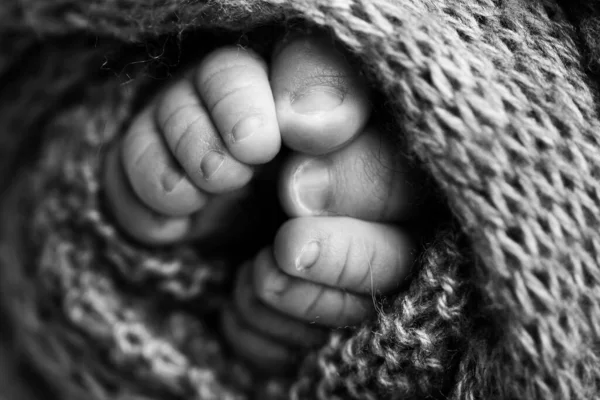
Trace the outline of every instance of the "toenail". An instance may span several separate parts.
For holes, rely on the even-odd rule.
[[[320,244],[316,241],[311,241],[304,246],[301,251],[300,254],[296,260],[296,269],[299,271],[303,271],[307,269],[312,267],[316,262],[320,254]]]
[[[302,207],[307,211],[312,212],[318,212],[325,211],[330,199],[330,176],[328,164],[319,158],[307,161],[301,165],[295,173],[293,178],[295,192],[298,203]]]
[[[167,193],[172,192],[178,183],[182,181],[184,177],[182,173],[178,171],[175,171],[170,168],[165,168],[161,176],[160,180],[163,190]]]
[[[218,151],[210,151],[202,159],[200,167],[203,175],[206,180],[210,180],[213,175],[221,168],[225,160],[224,154]]]
[[[274,272],[267,276],[264,282],[264,288],[265,294],[275,296],[279,296],[285,292],[289,285],[290,281],[286,275],[280,272]]]
[[[263,123],[262,118],[256,115],[254,115],[243,119],[236,123],[232,130],[232,139],[234,143],[239,142],[251,136],[262,127]]]
[[[344,99],[344,93],[335,87],[318,85],[319,86],[310,86],[302,88],[291,96],[291,102],[292,109],[299,114],[316,114],[330,111],[341,105]]]

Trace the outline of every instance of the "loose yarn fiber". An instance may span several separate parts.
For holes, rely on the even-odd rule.
[[[596,52],[578,12],[549,0],[205,0],[53,0],[4,0],[0,5],[0,130],[2,185],[0,257],[0,294],[5,324],[21,357],[35,368],[60,399],[239,399],[248,398],[343,399],[600,399],[600,265],[600,152],[597,83],[586,69]],[[164,249],[146,248],[123,236],[106,212],[100,179],[102,156],[124,130],[144,90],[153,83],[144,72],[148,64],[172,62],[166,53],[192,31],[242,35],[264,25],[284,27],[298,24],[327,30],[356,56],[374,85],[383,93],[395,122],[396,132],[433,180],[451,210],[455,223],[439,228],[415,267],[408,289],[382,305],[380,315],[353,331],[334,331],[326,345],[306,356],[292,381],[273,379],[257,384],[257,377],[229,353],[215,328],[214,316],[227,299],[233,268],[210,259],[187,243]]]

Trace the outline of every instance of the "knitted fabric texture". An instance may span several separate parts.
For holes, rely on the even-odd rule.
[[[587,62],[575,28],[553,0],[264,0],[185,1],[181,0],[4,0],[0,5],[0,111],[2,194],[0,293],[7,322],[20,355],[36,369],[60,399],[231,399],[256,398],[341,399],[600,399],[600,361],[597,346],[600,328],[600,149],[596,82],[583,70]],[[202,38],[202,32],[241,35],[266,25],[284,27],[297,24],[327,30],[361,62],[373,86],[382,91],[396,126],[395,133],[437,184],[457,224],[440,228],[414,269],[409,288],[383,304],[377,317],[352,331],[333,331],[327,344],[307,355],[293,380],[269,379],[258,385],[256,376],[230,353],[215,327],[214,317],[227,300],[234,268],[186,244],[164,249],[142,247],[121,234],[105,211],[100,176],[103,154],[122,133],[149,83],[144,71],[151,65],[176,62],[165,55],[193,32]]]

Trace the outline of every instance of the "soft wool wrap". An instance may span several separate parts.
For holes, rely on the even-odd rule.
[[[587,70],[596,54],[590,30],[577,30],[585,7],[563,9],[552,0],[51,0],[2,0],[0,9],[0,169],[2,178],[0,295],[3,313],[1,324],[21,360],[37,372],[59,399],[219,399],[257,397],[396,399],[600,399],[600,146],[596,80]],[[379,316],[352,331],[334,331],[326,345],[305,356],[295,378],[260,380],[230,353],[215,327],[214,316],[228,296],[231,268],[204,259],[201,251],[188,244],[165,249],[143,247],[123,236],[105,211],[99,171],[106,148],[121,134],[143,93],[153,83],[147,68],[178,64],[172,53],[190,35],[245,35],[257,27],[286,27],[325,28],[360,61],[373,87],[381,92],[392,117],[395,133],[434,182],[453,218],[428,242],[405,291],[380,306]],[[585,16],[586,26],[594,26],[593,13]]]

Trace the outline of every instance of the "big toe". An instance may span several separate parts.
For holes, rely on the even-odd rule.
[[[300,36],[284,41],[276,50],[273,56],[271,73],[270,77],[282,139],[285,144],[294,150],[315,155],[327,153],[346,144],[362,131],[369,117],[370,109],[367,86],[357,69],[353,67],[345,56],[326,36]]]

